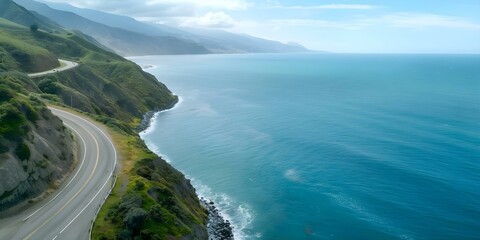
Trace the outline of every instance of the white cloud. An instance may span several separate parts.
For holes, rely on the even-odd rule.
[[[304,6],[285,6],[277,3],[276,3],[270,6],[272,8],[290,9],[307,10],[326,10],[330,9],[337,10],[370,10],[375,9],[380,7],[378,6],[373,5],[355,4],[330,4],[324,5]]]
[[[145,3],[150,6],[154,5],[177,4],[187,4],[193,6],[204,8],[222,9],[231,10],[244,10],[253,5],[254,4],[244,0],[149,0]]]
[[[198,17],[194,17],[186,19],[183,23],[181,23],[182,26],[191,27],[195,26],[199,27],[216,28],[229,28],[234,26],[235,24],[235,20],[227,14],[223,12],[209,12],[204,15],[205,16]]]
[[[391,14],[368,18],[366,17],[354,19],[347,21],[330,21],[318,19],[281,19],[271,20],[270,23],[281,26],[308,27],[327,28],[333,28],[351,30],[360,30],[372,26],[384,26],[398,28],[430,28],[434,27],[443,28],[458,28],[480,30],[480,24],[464,19],[457,17],[420,13],[393,13]]]
[[[390,24],[395,27],[402,27],[406,28],[417,27],[432,27],[455,28],[480,29],[480,24],[476,23],[457,17],[441,15],[430,14],[420,13],[395,13],[388,15],[384,16],[379,20]]]
[[[102,11],[146,19],[147,18],[156,18],[158,22],[161,18],[176,17],[192,17],[207,11],[218,11],[227,10],[231,11],[240,10],[245,10],[254,5],[248,0],[104,0],[100,1],[92,0],[46,0],[52,2],[62,2],[70,4],[77,7],[94,9]]]
[[[277,26],[304,27],[329,28],[334,28],[350,30],[357,30],[367,25],[362,21],[341,22],[321,20],[305,19],[276,19],[269,22]]]

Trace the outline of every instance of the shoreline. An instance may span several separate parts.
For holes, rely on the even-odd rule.
[[[199,196],[197,188],[195,189],[195,193],[199,199],[200,204],[208,211],[207,226],[206,224],[209,239],[214,240],[235,240],[233,227],[229,220],[225,219],[219,209],[216,207],[214,202],[203,196]],[[182,97],[177,95],[177,101],[167,108],[163,110],[157,111],[150,111],[144,114],[144,116],[141,122],[137,127],[138,132],[143,141],[146,141],[142,138],[142,134],[146,134],[154,130],[153,124],[160,113],[167,112],[175,109],[183,101]],[[149,150],[155,153],[165,159],[163,154],[155,151],[149,147]]]
[[[141,121],[136,128],[137,132],[140,133],[145,132],[151,128],[152,121],[154,120],[156,115],[160,113],[170,111],[177,107],[183,100],[180,96],[175,95],[177,98],[177,100],[171,104],[172,105],[166,107],[165,109],[156,111],[149,111],[145,113]]]

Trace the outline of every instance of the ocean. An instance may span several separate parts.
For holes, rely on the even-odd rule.
[[[480,55],[412,55],[312,54],[263,54],[135,57],[131,59],[145,67],[182,99],[175,108],[157,114],[148,130],[141,134],[149,147],[166,158],[171,164],[191,179],[199,195],[214,201],[225,217],[233,223],[235,239],[480,239]]]

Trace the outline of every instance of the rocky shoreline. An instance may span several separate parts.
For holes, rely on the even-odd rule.
[[[152,120],[156,113],[157,112],[152,111],[148,111],[150,112],[145,113],[142,120],[138,126],[137,127],[137,132],[142,132],[149,128]]]
[[[202,205],[208,212],[207,228],[208,232],[209,240],[234,240],[233,227],[229,221],[224,218],[219,210],[215,206],[215,202],[206,200],[203,197],[199,199]],[[150,127],[152,120],[158,112],[150,111],[145,113],[143,118],[141,122],[137,127],[137,131],[140,132],[147,130]],[[175,105],[171,106],[174,107]]]
[[[177,95],[177,100],[174,102],[169,106],[162,110],[158,111],[149,111],[145,113],[141,121],[136,128],[136,129],[138,133],[142,132],[146,130],[151,126],[151,122],[153,118],[154,118],[156,114],[161,112],[170,110],[172,109],[179,103],[180,99]]]
[[[202,197],[200,200],[201,204],[207,209],[208,213],[208,218],[207,227],[209,238],[209,240],[234,240],[233,227],[229,221],[224,218],[219,210],[215,206],[215,202],[206,200]]]

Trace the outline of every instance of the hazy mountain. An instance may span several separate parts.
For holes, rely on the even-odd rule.
[[[179,30],[165,26],[160,26],[158,27],[138,21],[130,17],[113,14],[108,13],[94,10],[75,7],[71,5],[64,3],[47,2],[39,1],[46,4],[52,8],[58,10],[70,12],[78,15],[85,18],[111,27],[120,28],[131,31],[148,35],[159,36],[173,36],[177,35]]]
[[[204,46],[211,51],[217,53],[268,53],[291,52],[306,52],[310,50],[300,45],[289,45],[276,41],[268,40],[244,34],[239,34],[231,33],[226,31],[211,29],[186,28],[183,30],[196,34],[195,41]]]
[[[130,31],[125,29],[111,27],[85,18],[73,13],[50,8],[48,5],[30,0],[17,0],[15,1],[29,10],[34,11],[49,18],[67,28],[79,30],[86,34],[90,35],[102,44],[112,49],[116,52],[124,56],[139,55],[172,54],[199,54],[210,53],[207,49],[192,41],[189,41],[172,36],[152,36]]]
[[[63,3],[56,3],[46,2],[44,3],[55,9],[72,12],[90,20],[110,26],[148,35],[161,36],[170,36],[183,39],[189,41],[193,41],[204,47],[213,53],[245,53],[278,52],[304,52],[309,50],[298,44],[284,44],[280,42],[267,40],[246,35],[236,34],[219,30],[186,28],[182,29],[171,27],[161,24],[150,24],[138,21],[132,18],[103,12],[94,10],[79,8]]]

